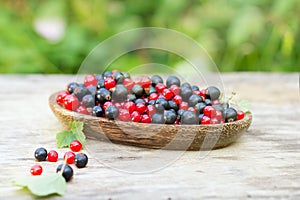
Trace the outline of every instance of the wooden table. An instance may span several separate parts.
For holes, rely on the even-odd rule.
[[[260,199],[264,198],[277,199],[300,199],[300,137],[299,74],[240,73],[226,73],[222,75],[226,91],[236,91],[241,99],[247,99],[252,103],[253,122],[248,131],[235,143],[226,148],[205,152],[184,152],[180,154],[175,151],[169,151],[165,154],[177,158],[153,167],[153,163],[158,161],[148,157],[156,151],[151,150],[88,140],[86,152],[90,158],[87,169],[75,169],[74,179],[68,184],[66,194],[62,197],[52,195],[49,199],[199,199]],[[48,98],[50,94],[61,89],[69,82],[74,80],[74,76],[50,75],[0,75],[0,106],[1,153],[0,192],[0,199],[31,199],[32,195],[11,184],[11,180],[15,177],[29,174],[30,167],[34,164],[33,153],[36,148],[42,146],[48,149],[56,149],[59,153],[61,157],[68,149],[57,149],[55,141],[55,134],[64,129],[48,107]],[[58,163],[43,162],[44,173],[53,173]],[[133,169],[141,173],[136,174]]]

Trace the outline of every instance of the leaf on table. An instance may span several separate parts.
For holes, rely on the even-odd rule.
[[[66,182],[64,178],[63,178],[61,174],[52,174],[48,175],[32,176],[21,177],[13,181],[13,183],[17,186],[23,187],[28,189],[31,193],[37,196],[47,196],[53,194],[64,195],[66,188]]]
[[[75,135],[70,131],[63,131],[56,134],[56,143],[58,148],[69,147],[69,146],[72,141],[77,139]]]
[[[71,142],[74,140],[79,140],[84,148],[85,146],[86,141],[85,140],[86,138],[83,132],[83,122],[77,121],[71,121],[70,124],[71,130],[67,131],[62,131],[56,134],[56,139],[57,147],[61,148],[65,147],[69,147]]]
[[[85,140],[86,138],[84,133],[83,132],[83,122],[77,121],[72,121],[70,124],[72,133],[75,135],[76,139],[80,141],[84,149],[85,145]]]

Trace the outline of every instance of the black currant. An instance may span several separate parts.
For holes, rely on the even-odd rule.
[[[94,86],[91,85],[86,88],[89,90],[90,94],[95,95],[97,90],[97,88],[98,87]]]
[[[104,80],[105,79],[109,77],[112,77],[112,72],[111,71],[107,71],[103,73]]]
[[[199,103],[203,101],[203,98],[201,96],[194,94],[192,94],[189,98],[188,103],[190,107],[194,107],[197,103]]]
[[[217,87],[213,86],[209,86],[205,91],[206,97],[212,100],[216,100],[218,99],[220,95],[220,91]]]
[[[96,74],[96,77],[98,81],[102,79],[104,79],[102,74]]]
[[[110,106],[105,110],[105,114],[108,119],[116,119],[118,117],[119,111],[117,107],[112,105]]]
[[[136,96],[133,94],[128,94],[127,97],[127,101],[135,101],[136,100]]]
[[[174,124],[175,120],[176,122],[177,116],[174,111],[170,110],[166,110],[164,113],[164,120],[166,124]]]
[[[222,105],[218,103],[218,104],[211,105],[215,108],[215,110],[222,112],[224,111],[224,109]]]
[[[95,99],[93,95],[89,94],[88,94],[83,97],[81,102],[83,106],[84,105],[86,108],[90,108],[95,106]]]
[[[151,85],[149,88],[150,89],[145,91],[145,92],[147,96],[148,96],[153,93],[157,93],[157,90],[155,89],[156,88]]]
[[[165,109],[163,105],[161,104],[159,104],[155,103],[154,105],[157,113],[163,114],[161,113],[163,113]]]
[[[176,112],[178,110],[178,106],[174,101],[170,100],[169,102],[168,100],[169,107],[170,109],[174,109]]]
[[[164,124],[165,123],[164,116],[163,114],[155,113],[156,114],[152,115],[151,119],[151,123],[162,124]]]
[[[106,102],[106,101],[110,101],[111,99],[111,92],[105,88],[99,88],[101,89],[97,90],[96,95],[96,100],[100,103],[102,104]]]
[[[233,108],[229,107],[231,108],[227,108],[224,112],[225,123],[226,122],[232,122],[236,120],[237,118],[237,111]]]
[[[117,84],[113,90],[112,95],[112,99],[116,102],[121,102],[126,100],[128,94],[128,90],[127,89],[124,85],[120,84]]]
[[[122,73],[118,72],[115,72],[113,76],[113,77],[116,81],[118,83],[123,83],[123,82],[125,78]]]
[[[154,86],[159,83],[163,83],[163,79],[158,75],[153,75],[151,78],[152,86],[156,87]]]
[[[180,86],[180,81],[178,77],[174,76],[169,76],[166,81],[166,85],[168,88],[172,85],[175,85]]]
[[[190,87],[192,88],[191,89],[194,91],[199,91],[199,87],[195,85],[194,85]]]
[[[139,98],[135,100],[134,103],[136,104],[141,103],[146,104],[145,100],[141,98]]]
[[[72,94],[75,88],[79,86],[79,84],[75,82],[72,82],[68,84],[67,89],[70,94]]]
[[[79,100],[81,101],[84,96],[91,93],[89,91],[86,87],[83,87],[79,86],[75,88],[73,92],[73,93],[78,99]]]
[[[34,156],[37,162],[38,161],[45,161],[47,157],[47,150],[45,148],[41,147],[37,149],[36,148],[34,155]]]
[[[195,115],[197,114],[191,111],[185,111],[181,116],[181,121],[180,119],[181,124],[199,124],[199,119],[197,115]]]
[[[95,116],[99,117],[103,117],[103,113],[104,114],[102,107],[101,109],[101,106],[94,106],[92,110],[92,115]]]
[[[148,103],[148,105],[153,105],[157,102],[154,100],[150,100]]]
[[[97,85],[97,89],[104,88],[104,79],[99,79]]]
[[[137,84],[136,84],[132,87],[131,92],[138,98],[142,97],[144,93],[144,90],[141,85]]]
[[[209,99],[205,99],[204,102],[207,106],[211,106],[212,105],[212,101]]]
[[[67,164],[61,164],[57,167],[56,171],[57,173],[61,171],[63,168],[62,176],[65,178],[66,182],[69,182],[73,176],[73,170],[71,166]],[[65,165],[64,167],[62,166]]]
[[[199,102],[201,103],[197,103],[194,107],[197,113],[201,114],[202,112],[203,114],[203,110],[207,105],[203,102]]]
[[[156,104],[161,104],[164,108],[165,109],[169,109],[169,105],[168,101],[164,98],[159,98],[156,100]]]
[[[221,104],[223,108],[224,111],[225,109],[229,108],[229,104],[227,103],[221,103]]]
[[[192,88],[185,87],[183,88],[181,88],[181,93],[180,94],[184,102],[185,100],[187,103],[190,97],[193,93],[194,92],[190,89]]]
[[[192,89],[190,84],[186,82],[184,82],[181,86],[181,88],[187,88]]]
[[[126,72],[121,72],[121,73],[124,77],[124,79],[129,78],[130,78],[130,74]]]
[[[87,165],[88,161],[88,158],[86,154],[82,153],[78,153],[78,155],[77,153],[74,159],[74,164],[79,168],[83,168]]]

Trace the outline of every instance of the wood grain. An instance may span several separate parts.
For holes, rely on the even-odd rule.
[[[179,153],[181,151],[163,151],[147,149],[91,140],[87,140],[87,147],[84,151],[90,157],[88,167],[80,170],[75,168],[74,179],[68,184],[66,193],[63,197],[53,196],[49,199],[162,199],[300,199],[300,139],[299,74],[239,73],[224,73],[222,77],[227,94],[234,90],[240,98],[249,100],[252,104],[251,109],[253,116],[252,124],[246,133],[234,143],[228,147],[211,151],[191,151]],[[2,88],[0,92],[0,121],[1,135],[0,146],[1,150],[0,199],[33,199],[30,195],[11,184],[11,180],[15,177],[23,175],[29,175],[29,169],[34,164],[33,153],[36,148],[42,146],[48,149],[56,149],[60,154],[60,161],[56,163],[42,162],[44,173],[54,173],[56,167],[61,161],[63,154],[69,149],[59,149],[55,148],[55,134],[64,128],[53,114],[48,105],[48,99],[51,94],[61,89],[69,82],[75,80],[74,76],[14,75],[0,75],[0,81]]]

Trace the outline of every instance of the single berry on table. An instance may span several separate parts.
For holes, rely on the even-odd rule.
[[[70,144],[70,149],[74,152],[78,152],[82,149],[82,145],[80,141],[76,140],[73,140]]]
[[[35,176],[37,175],[41,175],[43,171],[43,170],[42,166],[37,164],[38,165],[33,165],[30,170],[30,173]]]
[[[88,158],[86,154],[82,153],[78,153],[77,155],[76,153],[74,160],[74,164],[79,168],[83,168],[87,165],[88,161]]]
[[[75,153],[74,153],[70,151],[66,152],[64,155],[64,159],[67,164],[74,164]]]
[[[56,162],[58,159],[58,153],[54,150],[50,150],[52,151],[49,151],[47,155],[49,163],[50,162]]]
[[[73,176],[73,170],[71,166],[67,164],[61,164],[57,167],[56,171],[57,173],[61,173],[61,169],[62,171],[63,169],[62,176],[65,178],[66,182],[69,182]]]
[[[41,147],[37,149],[36,148],[34,155],[34,156],[37,162],[38,161],[45,161],[47,157],[47,150],[45,148]]]

